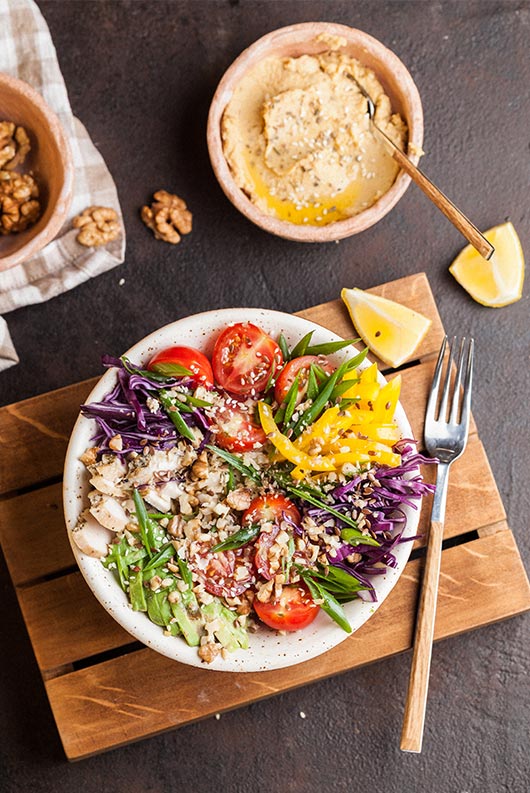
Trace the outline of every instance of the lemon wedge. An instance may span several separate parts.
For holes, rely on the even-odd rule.
[[[495,246],[495,252],[491,260],[487,261],[470,245],[465,247],[448,269],[462,287],[470,294],[472,298],[483,305],[491,307],[501,307],[515,302],[521,298],[524,279],[524,257],[520,241],[516,231],[511,221],[492,228],[484,233],[485,238]]]
[[[351,289],[341,290],[341,296],[348,310],[357,331],[370,350],[389,366],[398,367],[413,355],[429,329],[432,321],[417,312],[396,302],[372,294],[357,288]]]

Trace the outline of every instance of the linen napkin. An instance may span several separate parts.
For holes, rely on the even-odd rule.
[[[83,125],[72,113],[65,84],[60,70],[54,45],[47,25],[40,11],[33,0],[0,0],[0,70],[27,82],[35,88],[59,117],[71,145],[74,167],[74,181],[73,198],[68,217],[57,237],[38,254],[21,264],[0,273],[0,314],[28,305],[48,300],[123,262],[125,250],[125,237],[124,232],[114,241],[98,248],[85,248],[76,242],[77,229],[72,229],[72,218],[91,204],[111,207],[117,211],[123,230],[123,221],[115,183],[101,155],[95,147]],[[5,320],[0,316],[0,371],[19,362]]]

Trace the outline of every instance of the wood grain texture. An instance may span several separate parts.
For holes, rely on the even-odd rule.
[[[62,475],[65,454],[71,431],[79,412],[79,406],[84,400],[98,379],[88,380],[10,405],[0,408],[0,442],[2,446],[2,453],[0,457],[0,494],[40,483]]]
[[[67,537],[62,504],[62,482],[32,492],[0,500],[0,540],[13,583],[19,586],[68,568],[76,563]]]
[[[138,651],[47,681],[46,688],[67,756],[72,760],[85,757],[298,687],[404,651],[411,646],[414,626],[416,594],[420,572],[420,559],[409,563],[392,593],[374,616],[358,631],[338,646],[318,658],[287,669],[261,673],[237,674],[210,671],[181,665],[147,649]],[[441,639],[521,613],[530,607],[530,587],[512,534],[507,527],[503,532],[443,551],[435,639]],[[149,669],[150,686],[146,690],[145,669]],[[510,598],[506,597],[506,581],[510,581]]]
[[[429,678],[435,622],[444,527],[443,522],[431,521],[424,571],[423,572],[414,640],[413,653],[400,747],[403,751],[421,752]]]
[[[80,573],[76,572],[62,577],[18,590],[19,601],[40,670],[50,670],[106,651],[135,641],[105,610],[92,594]]]
[[[411,646],[421,560],[410,561],[390,597],[363,628],[324,656],[294,667],[269,673],[237,675],[192,668],[175,663],[147,649],[130,651],[131,638],[98,604],[79,573],[70,571],[73,560],[64,524],[60,483],[46,484],[61,476],[67,441],[80,406],[98,379],[92,379],[0,409],[0,435],[3,445],[0,467],[0,538],[67,755],[77,759],[329,676],[404,650]],[[442,638],[508,617],[530,608],[529,585],[482,445],[473,422],[468,446],[462,458],[455,463],[450,483],[444,537],[449,538],[477,531],[480,538],[443,551],[435,637]],[[443,330],[426,277],[421,273],[370,290],[429,315],[434,322],[417,355],[423,361],[402,371],[402,401],[416,438],[422,439],[426,399]],[[299,313],[343,336],[352,336],[352,326],[341,300]],[[425,536],[430,520],[430,499],[424,499],[418,530]],[[425,466],[425,479],[432,481],[436,469]],[[109,652],[117,656],[103,662],[96,656]],[[144,673],[147,665],[150,672],[147,686]],[[168,691],[178,691],[178,697],[168,695]],[[22,494],[20,488],[34,488]]]

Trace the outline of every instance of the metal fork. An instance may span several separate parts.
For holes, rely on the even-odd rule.
[[[439,401],[441,379],[448,339],[446,335],[443,341],[435,370],[426,410],[424,434],[425,445],[429,455],[438,459],[436,487],[433,503],[423,579],[416,625],[412,663],[400,745],[402,751],[421,752],[434,629],[445,514],[449,469],[452,463],[461,456],[466,446],[469,426],[473,370],[474,340],[463,338],[459,344],[454,337],[450,346],[443,388]],[[450,401],[453,356],[457,358],[453,387]],[[458,346],[458,355],[454,355]]]

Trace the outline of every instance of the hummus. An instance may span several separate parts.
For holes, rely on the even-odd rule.
[[[225,110],[222,121],[222,137],[225,156],[237,184],[261,210],[280,219],[299,224],[323,225],[355,215],[375,203],[394,184],[399,168],[370,124],[365,100],[352,78],[352,74],[373,99],[376,107],[375,122],[403,151],[407,137],[407,127],[400,115],[392,113],[390,100],[373,72],[340,50],[347,42],[337,37],[324,40],[329,49],[321,54],[288,58],[271,56],[257,64],[242,78]]]

